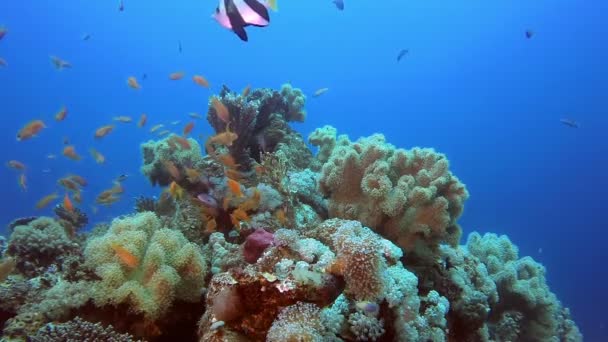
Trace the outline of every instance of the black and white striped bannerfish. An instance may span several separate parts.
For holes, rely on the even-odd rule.
[[[267,9],[277,10],[277,0],[220,0],[215,12],[212,16],[220,25],[232,31],[243,41],[248,41],[248,37],[244,27],[251,26],[264,27],[269,25],[270,21],[269,13]]]

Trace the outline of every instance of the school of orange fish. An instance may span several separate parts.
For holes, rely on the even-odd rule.
[[[243,197],[241,186],[238,182],[239,174],[237,170],[238,166],[230,155],[220,155],[215,152],[214,145],[231,146],[239,136],[230,130],[230,114],[228,108],[216,97],[212,97],[211,104],[220,119],[227,124],[226,131],[210,137],[206,140],[205,149],[208,154],[213,156],[226,167],[227,185],[232,194],[237,197]],[[35,208],[41,210],[59,201],[68,212],[73,213],[75,209],[73,203],[82,204],[82,190],[88,183],[84,177],[75,174],[71,174],[57,180],[57,185],[61,189],[44,196],[35,203]],[[109,206],[119,201],[124,190],[120,180],[115,180],[110,187],[97,195],[91,209],[94,214],[98,211],[96,205]],[[48,128],[44,121],[40,119],[33,119],[25,124],[17,133],[16,137],[18,141],[23,142],[36,137],[44,130]],[[95,140],[103,139],[114,131],[116,123],[128,124],[134,121],[131,116],[115,116],[111,124],[103,125],[96,129],[93,135]],[[169,144],[185,149],[190,149],[190,144],[187,139],[195,127],[195,121],[189,121],[183,128],[181,136],[176,134],[169,140]],[[28,182],[26,174],[27,166],[19,160],[8,160],[6,166],[19,172],[17,182],[22,191],[28,191]],[[254,192],[252,198],[242,204],[230,217],[235,221],[247,220],[246,207],[253,206],[259,201],[259,194]],[[64,138],[63,156],[75,162],[83,159],[77,147]],[[50,60],[53,67],[59,70],[73,67],[71,63],[56,56],[50,56]],[[184,192],[175,181],[169,185],[168,189],[162,192],[178,198],[182,196]],[[173,132],[169,129],[165,129],[165,124],[157,124],[150,128],[149,132],[161,137]],[[193,84],[206,89],[210,88],[210,82],[203,76],[195,73],[192,77]],[[169,173],[173,179],[181,179],[178,168],[170,161],[166,161],[163,165]],[[89,152],[96,164],[102,164],[106,163],[106,157],[95,148],[90,147]],[[67,106],[62,106],[54,116],[55,122],[62,122],[67,119],[69,112]],[[126,81],[128,87],[135,90],[143,89],[136,76],[129,76]],[[183,71],[176,71],[168,75],[168,81],[178,81],[184,79],[187,74]],[[193,180],[201,176],[195,169],[185,168],[186,178]],[[137,121],[137,128],[144,128],[149,120],[147,114],[143,113]],[[0,41],[4,38],[9,31],[6,27],[0,26]],[[199,120],[205,118],[200,114],[192,112],[187,115],[192,119]],[[313,93],[313,97],[317,97],[326,92],[329,88],[321,88]],[[215,223],[210,215],[207,228],[213,230]],[[252,88],[248,85],[242,92],[242,96],[247,96]],[[0,58],[0,67],[9,66],[5,59]],[[55,159],[57,155],[49,154],[47,159]],[[172,126],[179,125],[181,121],[170,122]],[[223,206],[227,206],[230,198],[227,198]],[[64,192],[62,197],[59,192]],[[276,213],[280,217],[282,213]]]

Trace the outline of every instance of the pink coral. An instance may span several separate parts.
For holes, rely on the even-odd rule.
[[[274,234],[270,233],[263,229],[258,229],[248,236],[244,244],[243,252],[244,258],[248,263],[255,263],[262,254],[267,247],[274,245],[275,240],[274,238]]]

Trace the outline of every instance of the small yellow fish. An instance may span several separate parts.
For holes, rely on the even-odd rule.
[[[50,203],[58,198],[58,194],[56,192],[46,196],[39,200],[36,204],[36,209],[42,209],[48,206]]]
[[[27,181],[26,177],[24,173],[21,173],[18,179],[18,183],[20,187],[23,191],[27,191]]]
[[[118,122],[125,123],[131,123],[133,121],[131,117],[127,116],[116,116],[118,117],[114,117],[113,120]]]
[[[162,124],[158,124],[154,126],[150,129],[150,133],[153,133],[164,127],[164,125]]]
[[[328,91],[330,89],[328,88],[322,88],[318,89],[318,90],[314,92],[313,97],[318,97],[322,95]]]
[[[99,152],[94,148],[89,149],[90,153],[98,164],[103,164],[105,161],[105,156]]]

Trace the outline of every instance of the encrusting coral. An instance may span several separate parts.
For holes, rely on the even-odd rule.
[[[86,261],[101,279],[95,286],[93,298],[97,305],[111,305],[128,304],[133,312],[142,313],[153,320],[159,317],[177,300],[190,301],[198,301],[202,294],[207,266],[197,246],[189,242],[179,231],[163,228],[154,213],[146,212],[121,219],[114,220],[110,228],[104,236],[91,239],[85,250]]]
[[[326,127],[311,134],[311,143],[320,144],[320,161],[324,160],[319,181],[319,190],[328,197],[329,216],[358,220],[409,251],[419,246],[435,247],[440,241],[456,245],[460,236],[460,229],[456,221],[462,213],[464,201],[469,197],[464,185],[450,172],[447,158],[431,149],[415,148],[411,150],[396,149],[393,145],[386,143],[383,135],[377,134],[352,142],[345,136],[335,137],[336,131]]]
[[[55,220],[47,217],[42,217],[28,222],[27,225],[19,225],[14,228],[10,237],[6,254],[15,257],[17,262],[16,267],[19,272],[29,277],[43,274],[49,266],[62,264],[62,260],[70,255],[79,253],[80,249],[79,245],[73,240],[64,227]]]

